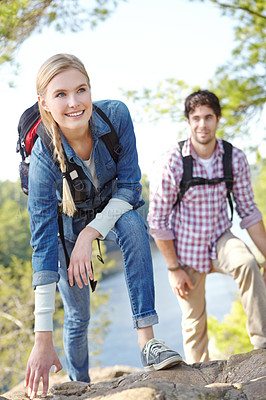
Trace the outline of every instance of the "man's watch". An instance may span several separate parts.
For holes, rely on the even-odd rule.
[[[177,266],[171,267],[167,267],[168,271],[175,271],[179,269],[180,268],[182,267],[178,264]]]

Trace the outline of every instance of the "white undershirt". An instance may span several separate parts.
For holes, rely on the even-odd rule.
[[[200,164],[204,166],[207,172],[208,178],[211,179],[212,179],[213,173],[213,164],[212,164],[214,157],[214,152],[211,157],[208,159],[204,159],[199,157],[198,159]]]
[[[96,172],[94,160],[93,153],[92,151],[89,160],[85,160],[83,161],[84,163],[90,171],[92,176],[94,186],[98,189],[98,182]]]
[[[53,315],[55,308],[55,292],[56,282],[45,285],[37,286],[35,292],[35,331],[53,331]],[[117,198],[111,198],[106,206],[101,213],[96,214],[96,217],[87,225],[97,230],[101,235],[101,239],[104,239],[120,217],[126,212],[132,209],[132,205],[125,201]],[[89,160],[84,161],[85,165],[89,168],[92,176],[94,186],[98,189],[98,183],[93,156],[92,153]]]

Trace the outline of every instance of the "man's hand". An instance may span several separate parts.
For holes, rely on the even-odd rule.
[[[93,228],[86,226],[80,233],[78,237],[71,255],[68,271],[69,283],[72,287],[74,283],[74,277],[79,288],[83,288],[83,284],[88,285],[87,273],[89,278],[93,280],[93,274],[91,269],[91,265],[92,245],[93,240],[100,236],[99,232]]]
[[[169,281],[170,284],[174,293],[184,299],[188,299],[188,291],[193,289],[194,287],[191,280],[189,276],[183,269],[180,268],[174,271],[169,271],[168,275]]]
[[[32,400],[36,397],[39,385],[40,379],[42,377],[43,385],[43,390],[42,397],[46,397],[47,395],[49,384],[49,371],[51,366],[55,365],[54,372],[56,373],[62,369],[62,366],[56,353],[53,345],[52,338],[52,332],[35,332],[35,342],[27,364],[24,387],[28,387],[28,395]]]

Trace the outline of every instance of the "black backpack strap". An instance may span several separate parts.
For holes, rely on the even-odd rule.
[[[37,134],[41,139],[43,143],[49,152],[52,158],[54,159],[54,146],[52,140],[52,139],[49,134],[46,130],[44,125],[42,121],[38,126],[37,130]]]
[[[66,247],[64,235],[63,226],[63,221],[62,214],[59,206],[58,208],[58,220],[59,234],[61,241],[63,247],[67,270],[68,270],[70,262],[70,258]],[[93,279],[89,279],[90,284],[92,292],[94,292],[96,288],[98,282]],[[91,261],[91,267],[93,273],[93,266]]]
[[[227,190],[227,197],[229,205],[231,212],[231,222],[233,219],[233,202],[232,198],[233,182],[232,160],[232,144],[224,140],[223,141],[224,154],[223,157],[223,162],[224,180],[226,184]]]
[[[70,258],[67,250],[66,247],[64,236],[63,225],[62,213],[60,209],[60,207],[58,207],[58,222],[59,234],[63,248],[65,257],[66,265],[67,269],[68,269],[70,261]]]
[[[232,192],[233,186],[233,180],[232,161],[232,144],[224,140],[223,141],[224,154],[223,157],[223,164],[224,176],[227,188],[230,192]]]
[[[111,130],[110,133],[101,136],[100,138],[105,144],[115,163],[119,162],[118,161],[119,155],[120,154],[122,150],[122,146],[119,142],[118,136],[111,122],[104,112],[97,106],[93,103],[93,108],[102,118],[109,126]]]
[[[180,190],[178,194],[178,197],[173,207],[175,207],[178,203],[180,206],[180,204],[185,193],[191,185],[193,172],[193,159],[191,155],[183,157],[182,152],[183,147],[185,142],[185,140],[178,142],[182,158],[183,164],[183,175],[180,184]]]
[[[206,179],[198,177],[193,178],[193,159],[191,155],[183,157],[182,155],[182,151],[185,141],[181,141],[178,143],[180,148],[183,164],[183,175],[180,184],[180,189],[177,200],[174,205],[174,208],[178,203],[180,207],[180,204],[185,193],[191,186],[202,185],[208,184],[215,185],[221,182],[225,182],[227,190],[227,198],[231,212],[231,222],[233,218],[233,201],[232,197],[233,183],[232,158],[232,144],[224,140],[223,141],[224,152],[223,159],[223,167],[224,177],[220,178]]]
[[[85,186],[82,178],[83,176],[83,172],[81,167],[75,163],[69,162],[67,157],[65,153],[64,147],[62,145],[65,158],[66,166],[66,171],[62,176],[66,178],[69,185],[73,200],[76,205],[83,203],[86,199],[86,195]],[[54,146],[51,138],[49,134],[44,127],[43,123],[40,123],[37,130],[38,135],[49,152],[52,158],[54,159]],[[59,163],[56,159],[55,163],[60,169]]]

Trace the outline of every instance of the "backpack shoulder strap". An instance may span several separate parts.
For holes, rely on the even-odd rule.
[[[78,164],[69,162],[62,144],[63,153],[64,153],[66,168],[66,172],[62,174],[67,180],[72,196],[73,200],[76,205],[83,203],[86,199],[86,191],[84,190],[85,186],[83,179],[83,173],[82,169]],[[54,145],[50,136],[47,132],[42,122],[38,127],[37,133],[40,138],[52,157],[56,166],[60,169],[59,161],[54,157]]]
[[[178,143],[180,150],[183,163],[183,173],[182,178],[180,184],[180,189],[177,200],[174,205],[174,208],[178,202],[180,204],[185,193],[187,191],[192,180],[193,172],[193,159],[191,155],[183,157],[182,153],[183,145],[184,147],[185,140],[179,142]]]
[[[224,180],[226,184],[227,190],[227,198],[231,212],[231,222],[233,219],[233,202],[232,198],[233,182],[232,160],[232,144],[224,140],[223,141],[224,154],[223,157],[223,164]]]
[[[101,140],[103,141],[112,157],[115,163],[119,162],[118,161],[119,155],[121,153],[122,147],[119,142],[119,139],[117,134],[111,122],[104,112],[97,106],[93,103],[93,108],[102,118],[109,126],[111,130],[110,132],[100,137]]]
[[[191,155],[183,157],[182,154],[182,149],[184,145],[185,141],[178,142],[180,149],[183,162],[183,175],[180,184],[180,189],[179,194],[177,200],[174,205],[174,208],[178,203],[180,204],[185,193],[189,188],[191,186],[206,184],[216,184],[221,182],[225,182],[227,189],[227,197],[231,212],[231,222],[233,218],[233,202],[232,198],[233,182],[232,159],[232,144],[224,140],[223,141],[224,152],[223,159],[223,170],[224,174],[223,178],[207,180],[209,179],[193,178],[193,160]]]
[[[224,151],[223,160],[223,166],[224,176],[227,188],[230,191],[232,191],[233,185],[233,181],[232,162],[232,144],[222,139]]]
[[[182,186],[186,186],[186,184],[190,181],[191,181],[193,174],[193,160],[191,155],[183,157],[182,152],[182,151],[185,141],[181,141],[177,144],[179,144],[180,149],[183,162],[183,174],[182,179],[180,185]]]
[[[37,130],[37,134],[40,138],[47,149],[54,160],[54,146],[52,140],[50,136],[46,130],[43,123],[41,122],[38,127]]]

